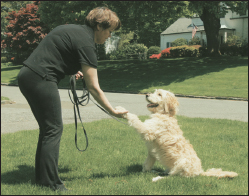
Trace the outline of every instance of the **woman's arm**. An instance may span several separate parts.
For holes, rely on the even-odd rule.
[[[101,89],[99,85],[97,71],[97,69],[87,65],[82,64],[81,66],[84,77],[88,90],[97,102],[107,111],[112,115],[116,117],[121,118],[124,116],[122,115],[129,112],[127,111],[123,111],[125,112],[115,110],[111,105],[106,97],[104,93]]]

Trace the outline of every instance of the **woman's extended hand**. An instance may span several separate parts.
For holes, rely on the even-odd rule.
[[[127,113],[128,113],[128,111],[122,107],[121,106],[117,106],[116,108],[115,106],[115,109],[112,113],[112,115],[118,118],[124,118],[124,116],[123,115]]]
[[[79,71],[78,71],[76,75],[75,73],[76,80],[80,79],[78,78],[83,78],[83,73]]]

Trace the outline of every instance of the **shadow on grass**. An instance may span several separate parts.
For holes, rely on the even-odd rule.
[[[134,165],[127,166],[124,170],[123,174],[112,174],[106,173],[100,172],[102,173],[96,173],[92,174],[91,178],[104,178],[108,176],[109,177],[113,177],[113,178],[122,176],[126,176],[131,175],[137,173],[142,173],[142,165],[138,164],[134,164]],[[155,169],[159,174],[160,172],[160,174],[164,172],[165,171],[160,168],[155,167]]]
[[[19,184],[26,183],[31,181],[32,184],[36,183],[35,182],[35,171],[34,167],[26,165],[20,165],[16,167],[19,169],[11,171],[4,173],[1,174],[1,182],[5,184]]]
[[[142,165],[138,164],[134,164],[134,165],[129,166],[126,168],[126,172],[122,173],[124,174],[121,174],[122,176],[126,176],[134,173],[140,173],[142,170]],[[109,177],[119,177],[120,175],[120,174],[113,174],[101,172],[100,173],[96,173],[92,174],[91,178],[104,178],[108,176]],[[125,171],[125,169],[123,170]]]
[[[225,57],[211,58],[207,57],[203,58],[196,58],[192,57],[188,58],[184,57],[186,58],[181,58],[139,61],[132,60],[123,61],[119,63],[114,61],[102,61],[98,69],[99,71],[99,79],[101,87],[105,90],[133,91],[139,91],[143,89],[147,89],[153,86],[164,86],[169,85],[172,83],[176,83],[181,82],[187,79],[193,78],[197,76],[204,75],[213,72],[219,72],[227,68],[231,68],[241,66],[248,66],[247,58],[241,57]]]
[[[11,171],[4,173],[1,174],[1,183],[8,184],[13,184],[11,185],[20,184],[31,182],[31,184],[35,184],[35,169],[33,166],[25,165],[20,165],[16,167],[19,169]],[[64,167],[65,168],[59,168],[59,173],[66,173],[70,171],[69,169]]]
[[[174,58],[154,60],[146,60],[142,61],[136,60],[108,61],[100,61],[98,67],[98,72],[100,84],[102,89],[106,91],[117,91],[138,92],[144,89],[147,89],[153,86],[165,86],[174,83],[181,82],[188,79],[214,72],[219,72],[227,68],[231,68],[241,66],[248,66],[248,57],[238,57],[222,56],[220,57],[214,57],[212,58],[208,57],[200,58],[194,57]],[[69,77],[67,76],[58,84],[59,88],[69,88]],[[1,72],[15,70],[15,69],[19,70],[22,66],[16,66],[12,67],[1,68]],[[13,85],[17,85],[17,77],[15,76],[10,79],[9,84]],[[77,89],[82,89],[81,81],[77,81]]]

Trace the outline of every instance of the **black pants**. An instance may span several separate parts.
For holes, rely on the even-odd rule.
[[[35,175],[36,183],[44,186],[48,186],[55,190],[60,188],[64,186],[58,175],[58,165],[59,151],[60,141],[63,130],[62,116],[61,109],[61,103],[57,84],[54,82],[46,80],[46,78],[43,78],[37,74],[27,67],[22,67],[19,73],[18,78],[18,82],[20,90],[27,100],[36,119],[39,125],[40,130],[36,154],[35,161]]]

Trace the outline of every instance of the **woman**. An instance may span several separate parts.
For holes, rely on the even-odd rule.
[[[41,42],[28,59],[23,62],[24,67],[22,67],[18,76],[18,81],[20,90],[27,100],[38,123],[40,131],[35,160],[35,179],[37,184],[50,187],[54,190],[67,190],[58,175],[58,163],[60,139],[62,134],[63,128],[60,97],[57,84],[67,75],[76,74],[76,80],[80,77],[84,77],[88,90],[97,102],[112,115],[119,118],[128,111],[121,112],[114,110],[99,85],[97,71],[97,58],[95,44],[104,44],[107,38],[111,36],[112,31],[120,29],[121,23],[115,12],[113,12],[109,9],[104,7],[99,7],[92,10],[88,15],[85,20],[86,25],[76,25],[72,24],[59,26],[52,30]],[[82,72],[79,71],[81,68]]]

